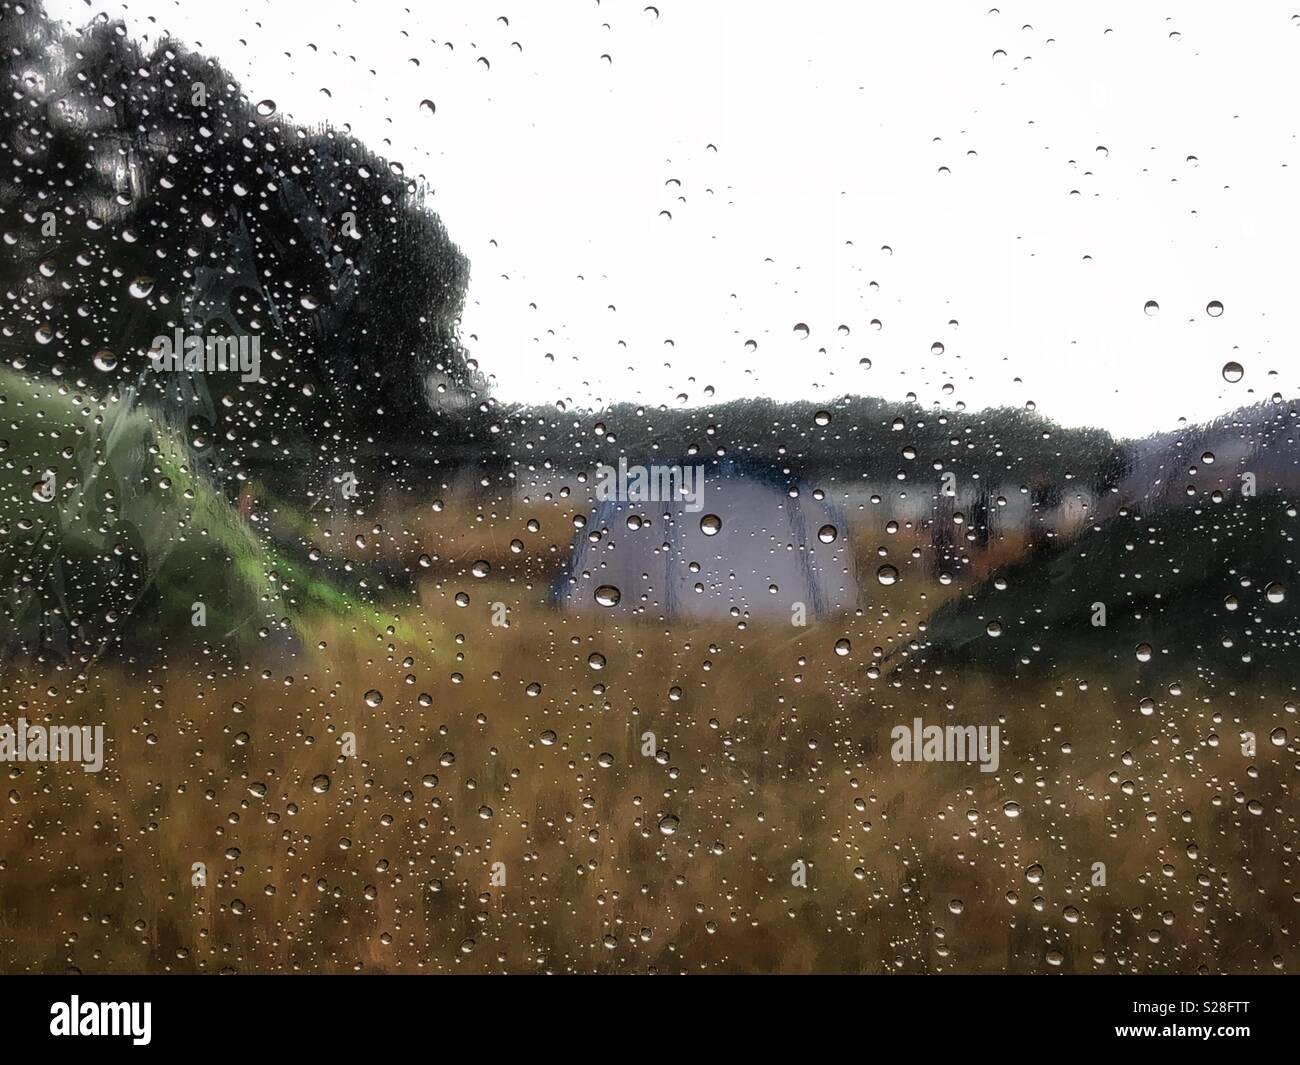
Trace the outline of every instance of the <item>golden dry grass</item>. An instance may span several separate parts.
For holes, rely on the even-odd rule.
[[[884,673],[872,680],[873,648],[890,651],[951,591],[919,579],[871,593],[859,615],[794,626],[667,623],[550,610],[544,603],[552,550],[499,551],[524,518],[445,514],[437,528],[485,529],[476,540],[443,538],[403,516],[401,537],[370,536],[404,560],[441,544],[413,603],[308,624],[300,654],[280,660],[251,648],[235,671],[178,650],[135,670],[102,662],[80,683],[70,673],[9,667],[0,696],[3,718],[106,723],[110,761],[99,776],[68,765],[9,765],[0,834],[0,953],[6,971],[497,971],[960,972],[1269,971],[1295,968],[1294,749],[1267,743],[1271,728],[1295,726],[1282,692],[1186,690],[1156,717],[1142,717],[1106,677],[1015,680],[973,671],[947,676]],[[996,775],[965,765],[892,762],[888,730],[917,716],[931,723],[1001,724],[1005,745]],[[1244,721],[1261,736],[1258,756],[1244,759],[1235,738]],[[468,577],[468,561],[490,554],[495,566],[486,581]],[[509,628],[488,624],[492,601],[510,605]],[[794,862],[806,863],[807,888],[791,885]],[[644,733],[654,732],[659,758],[641,755]],[[193,862],[206,864],[206,885],[192,885]],[[1092,886],[1094,862],[1106,864],[1106,885]],[[356,734],[356,757],[341,755],[347,732]],[[331,538],[352,551],[350,527]]]

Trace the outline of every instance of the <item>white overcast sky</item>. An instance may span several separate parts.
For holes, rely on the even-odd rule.
[[[976,407],[1033,402],[1049,417],[1137,436],[1298,389],[1300,24],[1278,0],[1249,3],[962,3],[656,0],[657,18],[642,0],[406,0],[137,0],[125,5],[49,0],[50,13],[81,25],[100,12],[125,19],[132,35],[154,39],[166,32],[222,60],[254,100],[270,98],[294,121],[347,126],[375,150],[432,182],[434,207],[473,263],[464,339],[501,398],[592,407],[619,400],[679,406],[747,395],[825,399],[851,392]],[[1245,379],[1229,385],[1219,371],[1229,359],[1245,365]]]

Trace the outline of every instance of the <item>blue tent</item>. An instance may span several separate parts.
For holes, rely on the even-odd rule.
[[[593,499],[586,526],[577,533],[566,570],[553,582],[550,599],[553,606],[567,610],[630,612],[651,619],[741,617],[789,622],[800,613],[808,619],[855,609],[859,593],[846,522],[832,503],[814,498],[811,489],[764,467],[730,461],[705,465],[701,497],[690,506],[681,500],[647,502]],[[617,588],[617,604],[607,605],[614,596],[597,590]]]

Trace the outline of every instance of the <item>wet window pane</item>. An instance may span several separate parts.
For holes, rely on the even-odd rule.
[[[1296,968],[1297,397],[1295,17],[1276,7],[1033,6],[692,3],[193,4],[1,2],[0,351],[0,968],[13,972],[1255,973]]]

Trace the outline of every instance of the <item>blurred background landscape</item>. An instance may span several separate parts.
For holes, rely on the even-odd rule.
[[[1218,418],[1136,438],[1056,423],[1028,405],[972,409],[851,394],[828,400],[748,398],[678,409],[615,401],[598,408],[498,400],[460,324],[472,267],[414,177],[341,129],[299,127],[210,57],[175,40],[144,46],[107,17],[77,30],[8,0],[0,8],[8,91],[0,118],[8,175],[0,187],[0,492],[0,721],[104,725],[109,754],[102,774],[66,764],[8,763],[0,832],[0,964],[6,972],[1284,972],[1296,968],[1297,402],[1280,391],[1252,397]],[[1001,727],[1000,767],[892,761],[889,730],[914,721]],[[703,467],[704,511],[658,501],[600,506],[596,471],[620,460]],[[260,338],[261,376],[152,370],[149,347],[175,330]]]

